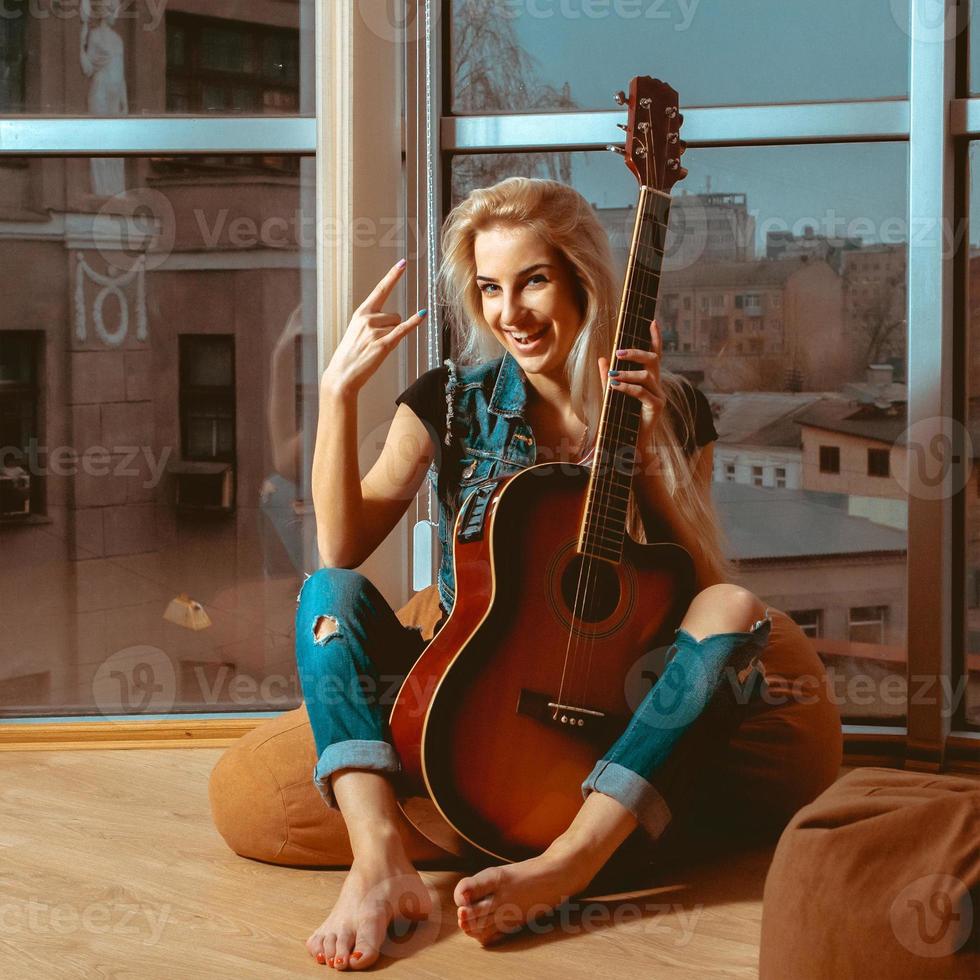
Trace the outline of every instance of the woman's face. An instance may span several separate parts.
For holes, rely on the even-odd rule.
[[[561,255],[529,228],[496,226],[477,233],[474,243],[477,284],[482,294],[482,310],[487,323],[500,342],[515,358],[527,374],[538,373],[559,377],[569,351],[580,329],[582,320],[573,273]],[[533,343],[522,344],[516,338],[541,334]]]

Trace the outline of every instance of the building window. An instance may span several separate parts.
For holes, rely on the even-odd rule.
[[[885,622],[887,606],[867,606],[863,607],[850,607],[848,627],[850,641],[875,644],[879,645],[884,643]]]
[[[734,463],[725,463],[725,482],[735,482],[736,474],[736,467]]]
[[[299,31],[216,18],[170,13],[167,17],[166,111],[170,113],[274,114],[299,112]],[[202,170],[233,171],[273,170],[291,174],[298,173],[300,157],[293,155],[266,154],[262,155],[202,155],[169,157],[154,163],[155,170],[189,171],[199,175]]]
[[[186,460],[235,462],[235,384],[233,335],[180,335],[180,418],[182,457]]]
[[[840,452],[839,447],[833,446],[823,446],[822,444],[819,448],[819,468],[821,473],[840,473]]]
[[[685,295],[683,298],[683,309],[687,311],[691,309],[692,304],[691,303],[691,299],[690,295]]]
[[[692,348],[692,347],[691,343],[684,342],[683,347],[683,351],[686,352],[690,352]],[[978,490],[978,493],[980,493],[980,490]]]
[[[759,487],[763,486],[763,466],[752,466],[752,485]]]
[[[7,0],[5,7],[0,10],[0,113],[9,113],[22,112],[25,108],[25,26],[28,16],[28,0]]]
[[[734,304],[736,309],[743,309],[743,298],[742,294],[736,294],[734,300]]]
[[[30,515],[43,513],[43,479],[33,458],[39,444],[39,396],[40,358],[43,334],[36,331],[2,331],[0,335],[0,520],[17,520]]]
[[[775,470],[775,484],[777,488],[786,488],[786,469],[783,467],[777,467]]]
[[[788,611],[788,615],[800,626],[802,632],[807,636],[811,638],[817,638],[822,636],[822,619],[823,611],[819,609],[808,609],[806,610],[800,610]]]
[[[734,329],[736,333],[743,333],[743,321],[739,319],[736,319]]]
[[[710,307],[712,311],[724,310],[726,304],[726,298],[724,293],[713,293],[710,297]]]
[[[890,476],[889,460],[890,456],[888,449],[872,448],[868,448],[867,471],[868,476],[879,477],[886,477]]]

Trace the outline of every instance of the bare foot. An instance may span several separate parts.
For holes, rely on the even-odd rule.
[[[372,965],[377,960],[390,923],[396,918],[416,921],[426,918],[432,910],[433,900],[425,884],[400,847],[384,848],[379,853],[355,858],[336,903],[325,920],[306,941],[306,947],[319,963],[325,963],[337,969],[363,969]]]
[[[550,911],[588,886],[593,871],[583,867],[581,860],[573,860],[571,854],[552,848],[538,856],[516,863],[488,868],[460,881],[454,891],[459,927],[485,947],[519,929],[527,922]]]

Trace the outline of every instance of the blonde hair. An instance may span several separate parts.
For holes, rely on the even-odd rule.
[[[489,187],[475,189],[449,212],[441,233],[442,261],[438,275],[439,295],[447,310],[456,356],[461,363],[478,363],[499,357],[503,349],[483,316],[481,292],[476,281],[474,244],[477,234],[494,226],[528,227],[565,259],[576,284],[583,323],[565,361],[565,374],[574,413],[587,425],[585,449],[594,447],[604,398],[597,362],[599,356],[611,357],[620,300],[609,240],[592,207],[576,190],[556,180],[513,176]],[[685,430],[678,438],[670,427],[666,411],[662,413],[657,434],[657,448],[663,479],[681,515],[699,531],[700,546],[711,570],[721,581],[731,581],[733,566],[725,556],[722,543],[724,538],[713,504],[702,496],[695,483],[684,443],[695,427],[682,377],[661,366],[661,384],[669,404]],[[627,528],[638,541],[646,540],[635,497],[631,495]]]

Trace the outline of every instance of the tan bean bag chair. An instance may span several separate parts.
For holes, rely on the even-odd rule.
[[[980,782],[968,778],[869,767],[852,770],[795,815],[779,839],[765,884],[760,952],[760,980],[840,980],[878,978],[893,980],[955,980],[980,977],[980,952],[977,921],[980,916]]]
[[[829,697],[823,665],[806,636],[787,614],[770,607],[773,626],[762,656],[769,696],[751,705],[738,728],[721,751],[714,745],[701,766],[693,807],[709,826],[723,812],[730,826],[750,828],[776,838],[790,817],[830,785],[838,775],[843,751],[839,712]],[[317,753],[304,705],[262,723],[226,750],[210,774],[209,795],[214,823],[227,843],[239,855],[284,865],[317,866],[348,866],[352,858],[342,814],[326,806],[311,779]],[[434,585],[416,594],[397,614],[403,625],[421,625],[423,638],[430,638],[440,617],[437,589]],[[458,861],[411,829],[410,855],[421,867],[452,866]],[[674,841],[698,821],[674,819],[658,843],[678,854]]]

